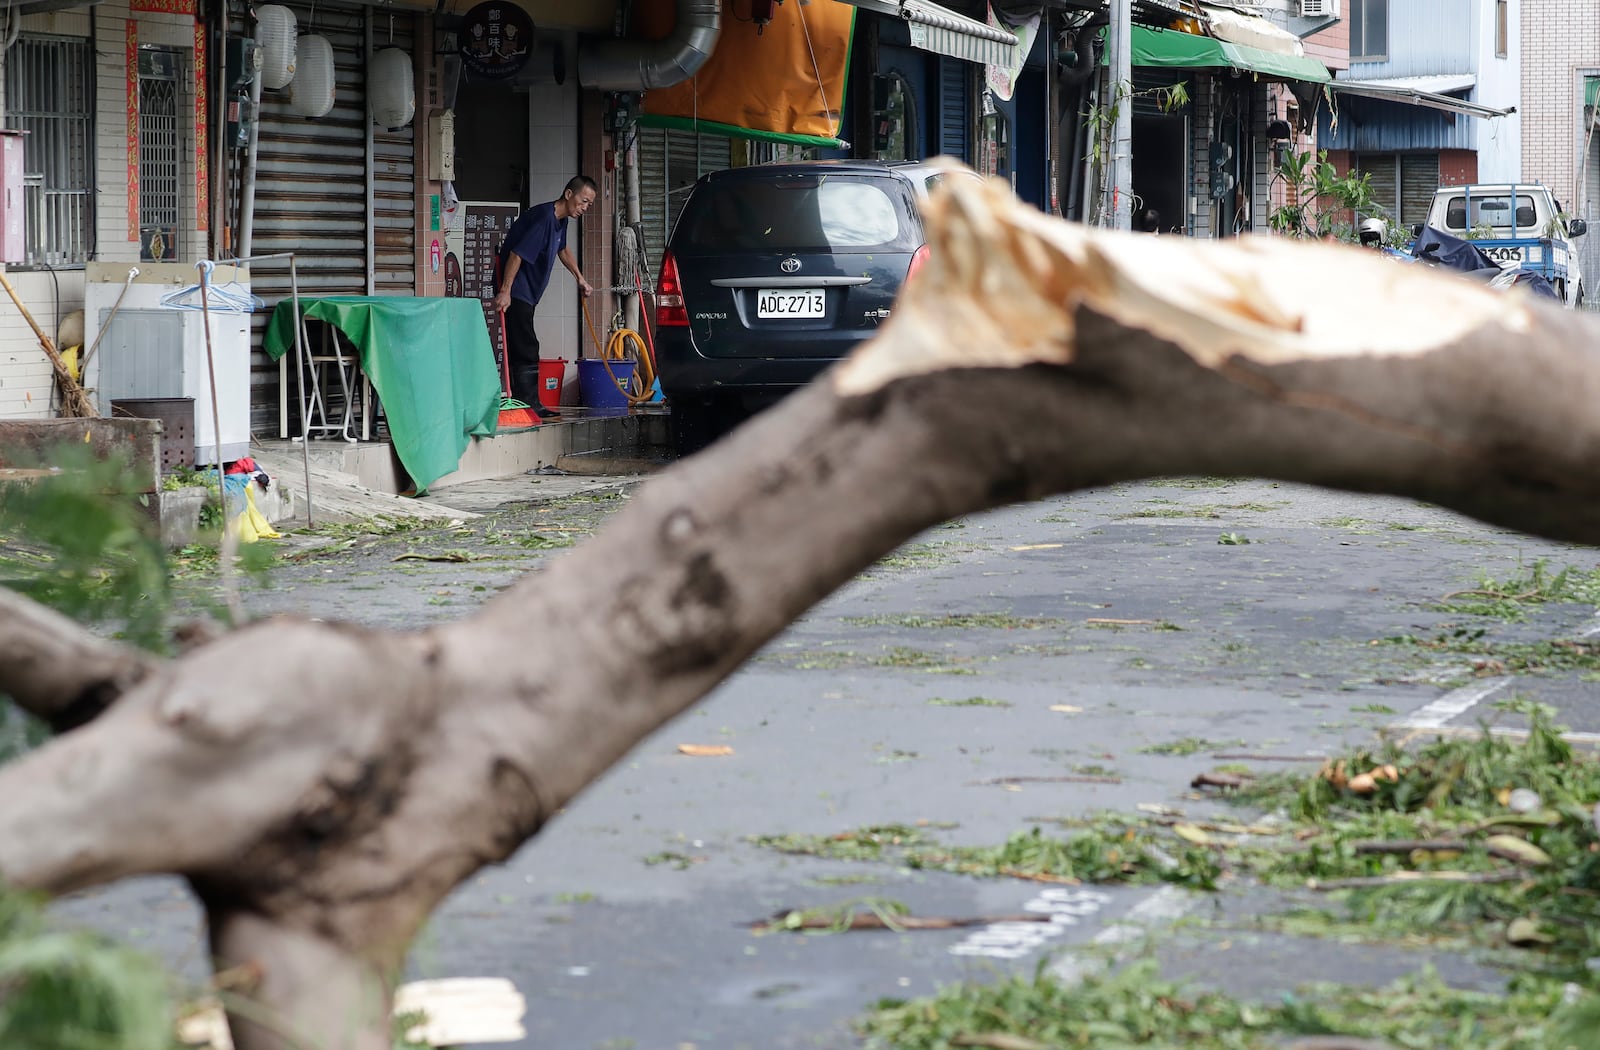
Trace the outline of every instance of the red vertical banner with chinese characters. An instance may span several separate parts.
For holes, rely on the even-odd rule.
[[[130,17],[126,23],[127,128],[128,241],[140,242],[140,160],[139,137],[139,55],[137,23]]]
[[[209,157],[208,134],[207,59],[207,36],[205,26],[197,21],[194,27],[194,162],[196,197],[196,230],[205,233],[209,227]]]

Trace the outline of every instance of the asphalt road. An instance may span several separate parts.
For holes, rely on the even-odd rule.
[[[1591,569],[1597,553],[1489,529],[1429,506],[1251,481],[1172,480],[1051,499],[936,528],[814,610],[701,705],[648,739],[508,863],[465,884],[438,914],[412,956],[412,977],[508,976],[528,998],[528,1048],[764,1048],[857,1046],[848,1024],[878,998],[929,994],[938,984],[1034,967],[1044,958],[1068,975],[1119,949],[1153,953],[1168,971],[1243,994],[1271,995],[1313,978],[1380,983],[1432,960],[1451,982],[1495,988],[1501,976],[1475,960],[1362,950],[1247,932],[1249,915],[1283,903],[1265,892],[1194,895],[1166,888],[1060,888],[775,854],[749,838],[788,832],[830,834],[877,824],[922,822],[948,842],[991,846],[1051,818],[1158,804],[1202,815],[1221,804],[1192,794],[1189,780],[1223,753],[1312,756],[1390,726],[1469,728],[1511,694],[1546,699],[1578,732],[1600,733],[1600,703],[1577,677],[1478,677],[1467,661],[1381,640],[1433,634],[1463,619],[1427,606],[1449,592],[1526,572],[1536,560]],[[286,609],[402,627],[458,616],[545,554],[503,540],[545,526],[578,536],[611,509],[599,504],[558,512],[526,504],[452,534],[419,533],[288,567],[246,598],[254,612]],[[61,911],[157,952],[190,976],[204,971],[193,906],[175,882],[148,880],[66,902]],[[865,897],[893,898],[921,916],[972,917],[1045,910],[1063,917],[1049,924],[909,932],[754,935],[747,924],[778,912]],[[1600,633],[1594,607],[1556,604],[1496,633],[1531,640]],[[395,563],[396,550],[444,547],[480,552],[475,564]],[[695,759],[676,752],[680,743],[730,745],[732,755]],[[1115,784],[1032,779],[1076,776],[1115,778]],[[1207,928],[1171,924],[1185,914],[1211,918]]]

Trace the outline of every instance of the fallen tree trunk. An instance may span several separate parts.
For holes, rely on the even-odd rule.
[[[100,717],[0,770],[0,878],[54,894],[151,871],[185,874],[205,905],[218,967],[256,966],[255,1011],[231,1018],[240,1050],[306,1045],[354,1050],[386,1048],[389,984],[413,936],[442,897],[477,869],[504,859],[645,735],[698,700],[811,605],[918,531],[955,516],[1059,492],[1166,474],[1248,475],[1415,496],[1534,534],[1592,542],[1600,538],[1595,466],[1600,448],[1600,363],[1585,319],[1346,249],[1256,239],[1218,244],[1096,233],[1041,217],[997,187],[955,186],[929,208],[933,258],[906,290],[892,323],[853,359],[708,451],[653,480],[603,532],[460,623],[406,635],[281,619],[246,627],[161,667],[76,641],[83,659],[45,674],[11,647],[0,649],[0,688],[49,718],[114,702]],[[230,672],[271,652],[276,675],[242,687]],[[0,604],[8,635],[38,616],[15,601]]]

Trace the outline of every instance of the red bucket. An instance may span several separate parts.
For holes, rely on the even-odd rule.
[[[554,410],[560,410],[561,404],[562,387],[568,361],[564,359],[541,359],[539,363],[538,380],[538,400],[541,405]]]

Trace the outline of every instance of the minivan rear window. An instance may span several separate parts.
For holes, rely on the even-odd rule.
[[[754,178],[708,182],[697,187],[688,204],[679,235],[674,238],[675,250],[725,253],[914,251],[922,240],[910,197],[910,188],[898,180],[829,175],[782,176],[769,180]]]

